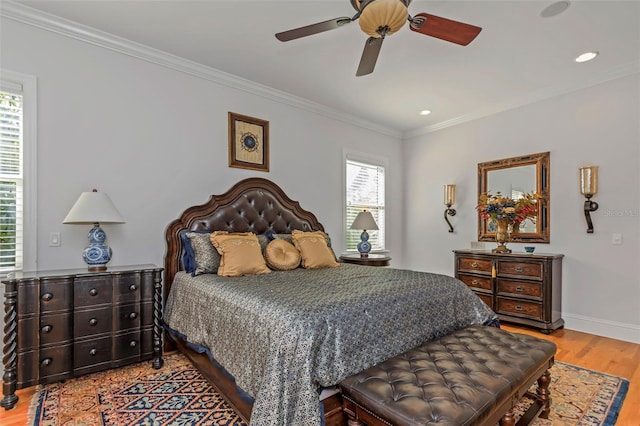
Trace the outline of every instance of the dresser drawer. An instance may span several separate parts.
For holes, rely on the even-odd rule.
[[[497,279],[497,294],[502,295],[525,296],[531,298],[542,300],[542,287],[540,283],[536,282],[514,281],[515,280]]]
[[[493,309],[493,296],[490,294],[489,294],[477,292],[475,293],[489,308]]]
[[[119,335],[114,337],[114,361],[123,360],[133,357],[139,357],[143,349],[142,332],[138,330],[128,333]]]
[[[117,306],[114,313],[114,317],[115,323],[114,330],[122,330],[135,329],[140,328],[142,315],[141,308],[140,304],[130,304],[128,305],[123,305]]]
[[[102,304],[112,303],[112,286],[110,277],[102,277],[86,277],[78,278],[75,283],[74,296],[74,304],[75,308]]]
[[[489,291],[493,291],[492,282],[491,277],[486,276],[482,276],[463,274],[459,274],[457,278],[462,281],[468,286],[475,289],[481,289]]]
[[[497,276],[507,276],[520,277],[532,279],[542,280],[544,276],[544,268],[542,263],[536,262],[525,262],[505,261],[499,260],[497,263]]]
[[[501,297],[496,297],[496,312],[500,314],[513,315],[539,320],[543,318],[543,311],[541,303],[531,302],[529,301],[509,299]]]
[[[114,288],[115,302],[118,303],[123,302],[123,303],[140,301],[143,297],[143,283],[140,278],[140,274],[122,274],[114,277]]]
[[[26,387],[39,383],[43,384],[57,381],[72,377],[73,373],[72,368],[72,345],[68,344],[55,347],[21,353],[18,354],[18,383]]]
[[[41,313],[69,310],[73,307],[73,278],[58,278],[56,279],[43,279],[39,282],[34,280],[21,283],[18,287],[18,304],[17,309],[20,316],[32,314],[40,312]]]
[[[459,257],[458,260],[458,270],[471,271],[482,273],[491,274],[493,264],[492,260],[484,259],[480,259],[472,257]]]
[[[97,369],[90,369],[86,367],[97,366],[111,360],[112,350],[112,340],[111,336],[106,336],[106,337],[84,341],[76,342],[73,349],[74,355],[74,371],[77,373],[84,374],[91,371],[97,371]]]
[[[74,314],[74,337],[78,338],[79,337],[99,334],[109,332],[112,330],[113,321],[112,314],[112,306],[102,307],[103,308],[77,311]]]
[[[24,350],[29,350],[34,349],[41,345],[45,346],[50,344],[59,343],[63,343],[72,339],[71,313],[64,313],[62,314],[50,314],[42,316],[39,320],[35,317],[31,317],[27,319],[22,319],[18,321],[18,330],[17,334],[18,342],[18,347]]]

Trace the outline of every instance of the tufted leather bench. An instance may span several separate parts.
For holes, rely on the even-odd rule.
[[[527,424],[537,416],[547,419],[550,408],[550,398],[548,388],[550,381],[549,369],[553,364],[556,347],[554,343],[531,336],[512,333],[494,327],[482,326],[469,326],[392,358],[346,379],[339,384],[343,395],[343,409],[349,419],[349,426],[408,425],[494,425],[499,422],[501,426],[514,426],[515,419],[512,409],[524,395],[536,399],[530,409],[517,424]],[[538,384],[536,395],[529,394],[528,390],[537,380]]]

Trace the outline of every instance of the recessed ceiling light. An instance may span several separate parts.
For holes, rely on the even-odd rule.
[[[541,11],[540,16],[544,18],[552,17],[560,14],[566,10],[570,5],[569,1],[558,1],[548,6]]]
[[[427,115],[431,114],[432,111],[428,110],[422,110],[421,112],[420,110],[420,115],[426,116]]]
[[[599,52],[591,51],[593,52],[586,52],[581,54],[577,57],[575,58],[575,62],[576,62],[580,63],[589,61],[593,59],[597,56],[598,56]]]

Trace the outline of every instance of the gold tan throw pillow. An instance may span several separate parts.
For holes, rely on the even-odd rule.
[[[268,243],[265,249],[264,256],[267,264],[271,269],[284,271],[296,269],[300,263],[301,258],[300,253],[294,245],[284,240],[279,239],[275,239]]]
[[[221,256],[220,265],[218,269],[218,275],[231,277],[238,276],[270,273],[272,271],[267,267],[261,252],[260,244],[256,235],[250,232],[246,233],[229,233],[225,231],[217,231],[211,234],[211,242]]]
[[[300,252],[302,259],[302,267],[309,269],[313,269],[331,267],[339,267],[340,265],[336,260],[333,252],[328,246],[326,233],[320,231],[306,232],[295,230],[292,233],[292,239],[295,246]]]

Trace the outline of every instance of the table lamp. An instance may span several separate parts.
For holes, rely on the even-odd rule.
[[[361,240],[357,247],[361,257],[367,257],[371,249],[371,245],[368,241],[369,237],[367,230],[377,230],[379,229],[371,212],[364,210],[357,215],[350,228],[351,229],[362,229],[363,231],[360,236]]]
[[[107,194],[94,189],[90,192],[83,192],[71,209],[63,221],[64,224],[94,224],[88,235],[89,245],[83,250],[83,259],[88,265],[88,271],[104,271],[107,269],[106,264],[110,261],[112,254],[112,249],[105,243],[106,239],[106,233],[100,228],[100,223],[124,223],[123,218]]]

